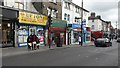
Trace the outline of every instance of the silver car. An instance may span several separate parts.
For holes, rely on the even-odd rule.
[[[112,46],[112,41],[111,43],[110,39],[106,38],[99,38],[95,40],[94,43],[96,47],[107,47]]]

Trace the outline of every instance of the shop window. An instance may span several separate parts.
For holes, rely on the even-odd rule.
[[[10,23],[8,23],[7,26],[10,27]]]
[[[21,44],[26,43],[27,43],[28,34],[29,32],[28,31],[28,27],[26,26],[20,26],[18,33],[18,40],[19,46],[24,46]]]
[[[0,24],[0,29],[2,29],[2,24]]]

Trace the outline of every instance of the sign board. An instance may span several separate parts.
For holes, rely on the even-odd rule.
[[[42,25],[46,25],[46,24],[48,17],[46,16],[35,14],[27,12],[24,12],[20,11],[19,14],[19,22],[22,23],[29,24]]]

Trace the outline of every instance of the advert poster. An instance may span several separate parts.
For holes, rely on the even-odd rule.
[[[28,12],[24,12],[20,11],[19,14],[19,22],[22,23],[30,24],[41,25],[46,25],[46,24],[48,17],[43,15],[36,14]]]

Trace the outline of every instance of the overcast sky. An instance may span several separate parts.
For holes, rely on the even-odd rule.
[[[116,21],[118,21],[118,3],[120,0],[103,0],[105,1],[101,0],[83,0],[84,4],[84,8],[90,11],[91,12],[95,12],[97,16],[98,15],[101,15],[102,19],[106,21],[111,21],[114,28],[115,27],[116,29]],[[80,6],[81,6],[81,0],[73,0],[74,3]]]

